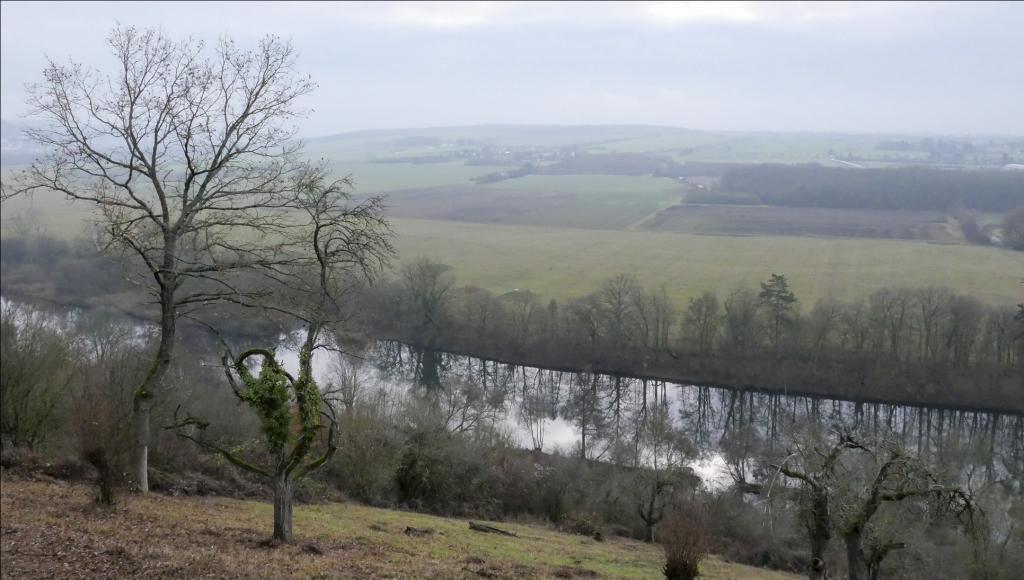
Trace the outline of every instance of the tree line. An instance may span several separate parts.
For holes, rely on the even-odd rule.
[[[1015,465],[992,416],[974,427],[949,413],[946,432],[929,411],[925,448],[913,450],[913,437],[900,422],[915,419],[912,411],[887,427],[863,414],[814,416],[816,408],[799,412],[759,405],[739,391],[701,389],[696,405],[673,408],[677,393],[656,382],[630,381],[585,372],[528,374],[522,367],[447,355],[437,356],[437,384],[412,384],[404,379],[422,372],[421,350],[396,343],[355,344],[341,333],[331,343],[344,344],[347,354],[319,349],[317,355],[336,362],[315,379],[323,412],[331,416],[316,439],[317,462],[300,464],[285,483],[301,502],[338,494],[369,504],[488,519],[536,518],[567,532],[598,538],[616,534],[665,544],[669,566],[692,569],[710,549],[737,561],[823,577],[845,569],[861,578],[927,576],[944,570],[960,577],[1006,578],[1019,560],[1014,536],[1004,543],[999,531],[1018,520],[1002,520],[998,507],[1020,494],[1020,479],[999,475]],[[132,484],[130,422],[133,392],[159,342],[158,327],[141,332],[136,322],[91,311],[55,320],[53,313],[9,304],[0,319],[3,336],[0,438],[5,469],[20,469],[37,453],[45,453],[45,472],[64,478],[92,478],[108,496]],[[303,404],[291,383],[311,380],[302,362],[294,378],[258,349],[235,356],[226,369],[216,363],[220,338],[194,326],[185,326],[183,343],[153,409],[151,490],[179,494],[221,494],[275,498],[275,536],[290,518],[290,504],[279,504],[278,486],[266,485],[283,475],[304,437]],[[579,445],[549,451],[523,450],[504,425],[510,415],[528,430],[536,448],[544,444],[545,422],[555,415],[568,418],[579,435]],[[724,488],[702,488],[689,464],[702,455],[698,433],[709,420],[729,471]],[[264,357],[261,372],[249,374],[246,357]],[[958,486],[963,472],[975,473],[970,494]],[[380,377],[393,377],[410,386],[395,391]],[[821,429],[825,423],[845,426],[837,435]],[[1021,427],[1003,420],[1000,432]],[[298,477],[303,468],[318,464],[321,468]],[[300,354],[306,332],[296,332]],[[245,345],[251,340],[235,337],[226,342]],[[92,476],[78,461],[94,465]],[[239,403],[254,411],[239,414]],[[778,431],[766,427],[783,420]]]
[[[757,195],[762,203],[770,205],[856,209],[923,210],[953,211],[959,209],[973,209],[990,212],[1005,212],[1024,205],[1024,172],[1008,170],[950,170],[922,167],[852,169],[826,167],[816,164],[791,165],[763,164],[740,167],[727,171],[721,178],[720,189],[725,192]]]
[[[559,302],[522,289],[498,295],[479,287],[458,287],[452,269],[435,260],[423,258],[406,263],[398,277],[380,281],[362,308],[366,324],[376,335],[399,339],[431,351],[444,350],[552,368],[568,368],[664,378],[697,383],[779,389],[837,397],[1024,411],[1024,389],[1020,388],[1024,362],[1024,321],[1016,307],[985,304],[973,297],[938,287],[881,289],[856,302],[825,299],[803,307],[783,274],[774,274],[757,288],[739,288],[724,295],[709,291],[681,306],[674,303],[665,287],[649,288],[628,273],[614,276],[588,295]],[[422,380],[430,383],[435,373],[426,365]]]

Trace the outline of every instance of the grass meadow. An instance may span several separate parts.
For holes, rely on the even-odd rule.
[[[1023,299],[1024,253],[996,248],[958,244],[938,244],[917,240],[830,238],[765,235],[705,235],[683,232],[534,226],[517,223],[470,223],[448,219],[394,219],[400,261],[421,255],[433,256],[454,267],[459,283],[476,285],[501,293],[520,287],[557,300],[582,295],[594,290],[604,279],[621,272],[634,273],[648,286],[664,285],[679,305],[709,289],[723,295],[742,285],[753,286],[773,273],[785,273],[805,306],[825,296],[843,300],[861,298],[882,287],[947,286],[993,304],[1015,304]],[[14,233],[19,215],[34,215],[39,226],[52,235],[71,238],[82,233],[89,214],[85,206],[67,203],[60,196],[39,194],[34,199],[16,199],[4,203],[1,229],[5,236]],[[645,212],[645,207],[627,214],[617,205],[603,213],[594,202],[586,212],[567,200],[560,205],[505,219],[541,223],[543,218],[555,220],[558,215],[601,221],[622,214],[620,225]],[[423,203],[431,207],[439,201],[428,197]]]
[[[56,481],[24,481],[5,476],[2,487],[4,577],[66,577],[70,568],[94,577],[235,577],[241,569],[250,577],[293,578],[552,578],[557,577],[662,578],[663,555],[659,546],[612,537],[600,542],[588,537],[565,534],[544,526],[507,523],[494,524],[519,535],[515,538],[470,531],[466,520],[338,503],[296,506],[295,515],[296,544],[278,547],[268,542],[274,513],[270,503],[213,497],[191,498],[153,495],[127,497],[122,504],[108,511],[94,507],[89,488]],[[789,580],[797,576],[730,563],[713,556],[704,561],[701,578],[711,579]],[[408,526],[422,531],[419,535],[405,533]],[[40,549],[49,557],[39,558]]]
[[[679,185],[671,179],[642,176],[550,175],[534,175],[481,186],[449,186],[395,191],[387,194],[391,216],[402,218],[463,221],[482,223],[601,229],[622,229],[678,202],[681,196]]]
[[[435,256],[453,267],[459,283],[475,285],[500,293],[520,288],[558,299],[590,293],[605,279],[620,272],[633,273],[649,287],[664,285],[679,305],[709,289],[725,294],[740,286],[754,286],[774,272],[785,274],[805,306],[825,296],[841,300],[859,299],[883,287],[945,286],[973,295],[986,302],[1004,304],[1019,302],[1024,292],[1019,281],[1024,275],[1024,254],[990,247],[935,244],[917,241],[862,239],[834,239],[780,236],[722,236],[664,232],[595,230],[494,225],[400,219],[394,221],[402,260],[419,255]]]

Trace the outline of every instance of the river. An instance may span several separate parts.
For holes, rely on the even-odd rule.
[[[725,485],[731,478],[727,465],[742,465],[743,449],[782,450],[795,432],[806,427],[824,429],[842,426],[866,436],[885,438],[935,464],[954,466],[966,477],[997,478],[1014,482],[1019,489],[1024,478],[1024,415],[877,403],[722,388],[629,377],[536,368],[440,352],[427,352],[394,341],[378,341],[348,356],[326,348],[314,354],[314,373],[322,388],[345,383],[353,395],[364,399],[384,396],[405,405],[418,393],[432,391],[446,407],[453,431],[483,421],[493,422],[515,446],[552,453],[583,454],[594,460],[621,459],[623,441],[633,441],[637,457],[641,451],[635,443],[637,430],[654,408],[666,408],[674,424],[692,444],[694,452],[689,464],[711,488]],[[36,309],[19,302],[1,301],[7,313],[46,312],[58,325],[75,321],[79,310]],[[296,372],[299,360],[293,341],[282,335],[276,351],[285,367]],[[137,335],[144,336],[147,326],[138,322]],[[207,364],[217,364],[219,356],[211,352]]]

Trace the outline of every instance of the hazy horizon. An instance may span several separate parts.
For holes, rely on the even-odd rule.
[[[299,52],[298,69],[311,75],[321,87],[303,103],[314,110],[300,130],[307,139],[359,131],[491,125],[643,125],[708,131],[1001,136],[1024,134],[1024,115],[1016,114],[1024,96],[1024,78],[1011,55],[1024,53],[1024,6],[1011,3],[665,3],[350,3],[246,4],[173,4],[59,3],[37,4],[3,2],[2,118],[12,121],[25,120],[24,83],[40,80],[46,54],[59,61],[74,60],[89,66],[109,66],[112,61],[103,40],[115,24],[160,27],[175,39],[191,35],[210,42],[225,34],[246,46],[268,32],[291,38]]]

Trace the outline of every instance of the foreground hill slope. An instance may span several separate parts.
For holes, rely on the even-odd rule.
[[[513,538],[469,531],[467,521],[339,503],[298,507],[295,517],[296,543],[292,546],[273,546],[267,540],[272,518],[271,504],[222,498],[130,497],[113,511],[92,506],[90,488],[56,481],[33,481],[5,476],[2,482],[2,577],[7,578],[65,577],[329,577],[333,578],[586,577],[658,578],[663,560],[658,547],[616,538],[601,542],[532,525],[499,524],[520,536]],[[705,578],[782,580],[796,577],[710,559],[704,565]],[[419,531],[407,535],[407,526]]]

